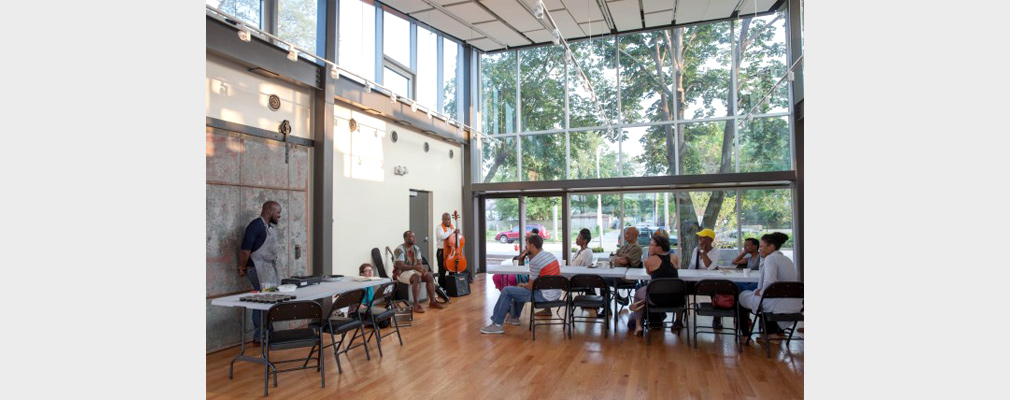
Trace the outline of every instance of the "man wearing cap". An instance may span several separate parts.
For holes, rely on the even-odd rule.
[[[715,236],[715,232],[711,229],[706,228],[701,230],[697,234],[699,242],[698,246],[692,251],[690,263],[688,265],[688,269],[700,269],[713,270],[717,268],[715,261],[716,256],[713,253],[713,243]],[[722,329],[722,317],[713,317],[713,329]]]

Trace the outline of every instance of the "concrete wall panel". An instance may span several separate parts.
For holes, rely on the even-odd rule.
[[[308,205],[306,192],[288,191],[288,212],[284,222],[287,226],[288,230],[287,238],[288,242],[287,262],[285,264],[286,272],[281,272],[285,277],[294,276],[298,276],[311,275],[311,266],[307,264],[308,244],[309,233],[308,232],[308,224],[307,209]],[[296,245],[301,247],[301,256],[297,260],[295,257],[295,247]]]
[[[236,206],[240,204],[240,188],[233,186],[207,185],[206,206],[207,220],[206,229],[207,235],[206,264],[206,296],[212,296],[249,289],[249,285],[245,278],[237,276],[238,254],[245,224],[249,221],[243,221],[240,214],[235,212]]]
[[[308,149],[298,146],[291,146],[290,152],[288,188],[295,190],[308,190],[309,178],[311,174],[309,158],[308,153]]]
[[[278,188],[286,188],[289,180],[289,171],[285,162],[285,155],[284,144],[276,141],[247,137],[243,139],[245,150],[242,160],[241,184],[245,185]]]
[[[208,181],[236,184],[240,183],[240,171],[241,155],[245,149],[241,139],[233,135],[212,134],[208,126],[206,135],[207,139],[206,164],[206,173]]]

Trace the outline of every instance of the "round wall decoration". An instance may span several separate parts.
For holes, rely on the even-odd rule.
[[[281,101],[278,95],[270,95],[268,101],[268,106],[271,110],[275,111],[279,109],[281,105]]]
[[[398,139],[398,135],[396,131],[392,131],[391,134],[391,138],[392,142],[396,143]]]
[[[353,132],[357,131],[358,127],[358,125],[355,119],[354,120],[353,118],[349,120],[349,129],[352,133]]]
[[[424,151],[427,152],[429,151],[429,144],[430,143],[426,142],[424,144]]]

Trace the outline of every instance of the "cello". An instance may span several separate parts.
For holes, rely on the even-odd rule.
[[[444,264],[447,270],[454,273],[464,272],[467,268],[467,261],[462,249],[465,245],[465,239],[455,232],[454,235],[446,239],[443,244],[444,250]],[[453,211],[453,218],[458,228],[458,220],[459,216],[457,211]]]

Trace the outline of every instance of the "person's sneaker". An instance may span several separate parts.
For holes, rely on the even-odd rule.
[[[504,330],[502,325],[497,325],[492,323],[480,330],[481,334],[503,334]]]
[[[505,323],[516,326],[519,326],[521,323],[520,318],[514,318],[510,316],[512,315],[507,315],[505,321]]]

